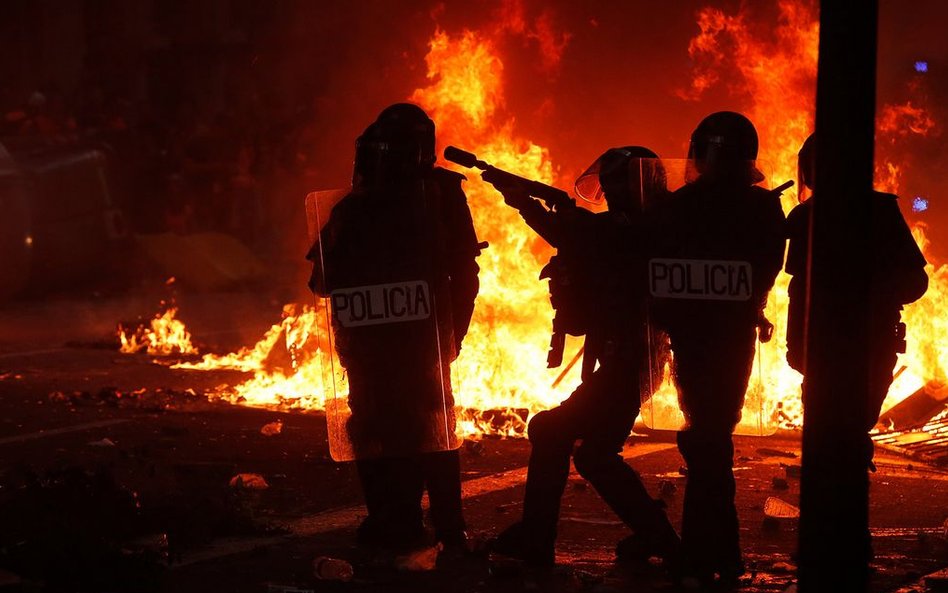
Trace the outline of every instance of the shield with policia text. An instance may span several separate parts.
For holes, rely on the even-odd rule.
[[[456,436],[451,363],[456,356],[447,276],[441,272],[437,242],[437,217],[423,190],[396,197],[365,192],[331,191],[310,193],[306,202],[313,244],[309,257],[313,262],[312,287],[327,330],[319,346],[326,405],[330,453],[336,461],[410,455],[458,448],[460,441]]]
[[[702,400],[691,407],[707,405],[724,410],[736,406],[737,433],[763,435],[775,432],[779,392],[768,392],[764,368],[783,368],[777,348],[750,337],[741,349],[735,346],[733,356],[722,352],[731,346],[726,337],[722,343],[716,336],[727,336],[732,330],[728,320],[734,320],[734,327],[753,328],[759,306],[753,277],[758,263],[745,255],[755,250],[743,238],[754,234],[744,227],[741,200],[706,198],[699,189],[704,182],[691,161],[683,159],[644,159],[631,161],[631,166],[640,168],[628,177],[639,182],[638,194],[646,215],[641,245],[646,283],[645,294],[636,295],[636,306],[642,308],[640,337],[647,362],[640,365],[641,419],[651,429],[679,430],[686,422],[687,401],[680,396],[680,384],[697,385]],[[737,401],[712,401],[719,395],[702,383],[717,373],[715,361],[717,355],[727,361],[722,380],[747,386]],[[763,181],[760,162],[745,164],[750,180],[744,187]],[[773,297],[764,312],[773,317]],[[684,362],[676,364],[676,341],[671,336],[677,337],[678,355]],[[773,318],[779,327],[785,320]],[[718,219],[728,221],[717,226]],[[738,370],[729,370],[732,363]]]

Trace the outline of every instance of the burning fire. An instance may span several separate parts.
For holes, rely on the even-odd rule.
[[[178,309],[173,305],[151,319],[148,326],[138,326],[133,330],[127,329],[120,325],[118,329],[118,335],[120,342],[120,353],[135,353],[145,350],[149,355],[197,354],[198,352],[191,342],[191,336],[184,323],[176,317]]]
[[[526,418],[521,409],[533,413],[554,406],[568,396],[579,380],[579,364],[557,382],[561,369],[545,369],[552,319],[546,284],[538,281],[539,270],[552,254],[551,248],[535,235],[493,189],[474,175],[465,185],[479,238],[491,244],[479,258],[481,287],[471,328],[454,368],[458,379],[459,433],[464,436],[487,434],[523,435]],[[691,101],[725,79],[760,132],[762,167],[772,187],[796,176],[796,152],[812,129],[818,40],[818,12],[814,1],[780,0],[776,25],[759,29],[743,11],[733,15],[708,7],[697,14],[700,31],[688,48],[696,67],[690,86],[678,95]],[[467,30],[455,35],[436,29],[426,58],[428,83],[410,96],[436,120],[441,144],[457,143],[504,169],[553,185],[558,181],[548,150],[519,135],[513,118],[504,114],[504,64],[498,48],[503,35],[520,35],[539,41],[545,69],[555,67],[569,37],[554,33],[547,17],[531,30],[520,12],[504,13],[507,24],[480,31]],[[334,390],[323,381],[316,344],[326,343],[325,315],[312,306],[286,305],[281,323],[274,325],[256,345],[225,356],[205,355],[201,362],[177,364],[176,368],[198,370],[231,369],[254,373],[252,378],[238,385],[221,385],[216,396],[247,405],[323,409]],[[777,327],[773,341],[759,348],[740,431],[758,434],[799,425],[802,416],[799,397],[801,377],[786,364],[785,329],[788,277],[781,273],[765,312]],[[888,408],[930,381],[943,380],[948,358],[948,320],[943,313],[948,295],[948,266],[928,266],[932,285],[924,298],[905,309],[909,347],[898,363],[906,367],[890,390]],[[161,354],[165,344],[182,344],[178,352],[193,352],[186,330],[170,310],[152,322],[151,330],[127,336],[122,329],[122,351],[147,349]],[[885,140],[893,134],[928,134],[936,125],[925,110],[908,102],[901,106],[886,106],[880,111],[878,135]],[[681,422],[674,387],[668,379],[642,412],[648,424],[674,430]],[[896,191],[900,172],[894,153],[880,155],[876,181],[881,190]],[[793,189],[782,196],[786,212],[797,204]],[[927,245],[924,226],[913,229],[923,251]],[[578,352],[578,340],[568,343],[566,361]]]

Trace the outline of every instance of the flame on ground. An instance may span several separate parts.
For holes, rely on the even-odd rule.
[[[172,305],[162,313],[157,314],[147,325],[141,325],[133,329],[127,328],[120,325],[118,329],[118,336],[120,343],[120,353],[134,353],[145,351],[150,355],[197,354],[197,350],[192,343],[190,333],[183,322],[176,318],[178,308]]]

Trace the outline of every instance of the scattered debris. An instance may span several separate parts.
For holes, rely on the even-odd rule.
[[[915,459],[941,466],[948,465],[948,439],[944,439],[948,431],[948,405],[928,421],[905,429],[879,433],[872,436],[876,444],[884,448]]]
[[[317,579],[323,580],[347,582],[351,581],[354,575],[354,570],[352,565],[345,560],[330,557],[320,556],[313,561],[314,575]]]
[[[250,473],[240,473],[233,477],[229,483],[230,487],[238,489],[257,490],[264,490],[270,487],[264,478],[260,474]]]
[[[787,480],[783,478],[779,477],[773,477],[772,482],[772,486],[774,490],[789,490],[789,484]]]
[[[906,430],[927,422],[943,411],[948,403],[948,385],[935,381],[931,381],[903,400],[888,410],[880,417],[879,424],[884,427],[884,431],[899,431]]]
[[[777,561],[770,565],[769,570],[770,572],[783,573],[792,573],[796,572],[797,568],[796,566],[788,562],[781,561]]]
[[[423,548],[395,558],[395,566],[398,570],[408,572],[424,572],[434,570],[437,560],[439,554],[443,548],[440,542],[434,546]]]
[[[480,457],[484,455],[485,449],[483,442],[481,440],[467,439],[464,442],[464,447],[465,451],[476,457]]]
[[[765,502],[764,507],[764,514],[768,517],[779,519],[788,519],[799,518],[800,514],[799,508],[776,497],[768,497]]]
[[[676,493],[678,488],[676,483],[674,481],[666,479],[662,479],[659,483],[659,491],[661,496],[666,497],[672,496]]]
[[[270,437],[281,434],[283,426],[282,420],[278,420],[273,422],[268,423],[263,426],[260,431],[262,435]]]
[[[780,464],[785,469],[785,473],[787,478],[798,479],[801,477],[802,470],[802,466],[798,464]]]
[[[86,391],[52,391],[47,396],[47,401],[79,407],[103,407],[128,408],[156,411],[188,409],[192,410],[205,406],[224,405],[212,401],[190,388],[182,390],[168,389],[147,389],[143,388],[129,391],[123,391],[110,386],[94,392]]]
[[[799,457],[796,453],[788,451],[784,451],[768,448],[760,448],[756,450],[757,454],[766,457],[774,457],[789,458],[794,459]]]

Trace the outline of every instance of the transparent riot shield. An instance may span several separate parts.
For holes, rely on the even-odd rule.
[[[331,458],[337,461],[411,455],[457,448],[461,441],[456,436],[451,363],[456,356],[447,275],[439,271],[437,212],[425,201],[423,190],[411,199],[394,200],[358,193],[328,191],[311,193],[307,198],[307,215],[314,236],[310,257],[314,264],[312,287],[325,321],[325,339],[319,343]]]
[[[741,408],[737,434],[767,435],[778,429],[778,414],[787,399],[799,401],[799,384],[783,358],[786,311],[786,277],[778,278],[763,314],[776,327],[770,340],[765,343],[769,329],[762,317],[758,323],[760,336],[750,351],[747,337],[757,315],[757,305],[751,303],[756,247],[753,237],[757,230],[745,228],[753,222],[753,214],[728,211],[741,206],[741,200],[715,202],[717,186],[694,169],[692,162],[684,159],[636,160],[632,164],[640,169],[629,176],[640,183],[638,192],[647,221],[645,253],[648,290],[645,300],[643,337],[647,361],[641,372],[642,422],[651,429],[677,430],[687,423],[685,418],[700,414],[734,417]],[[740,383],[751,367],[742,401],[720,395],[714,385]],[[744,169],[752,184],[766,189],[765,164],[747,162]],[[770,199],[762,188],[744,199],[748,212],[757,212],[756,205],[745,200]]]

